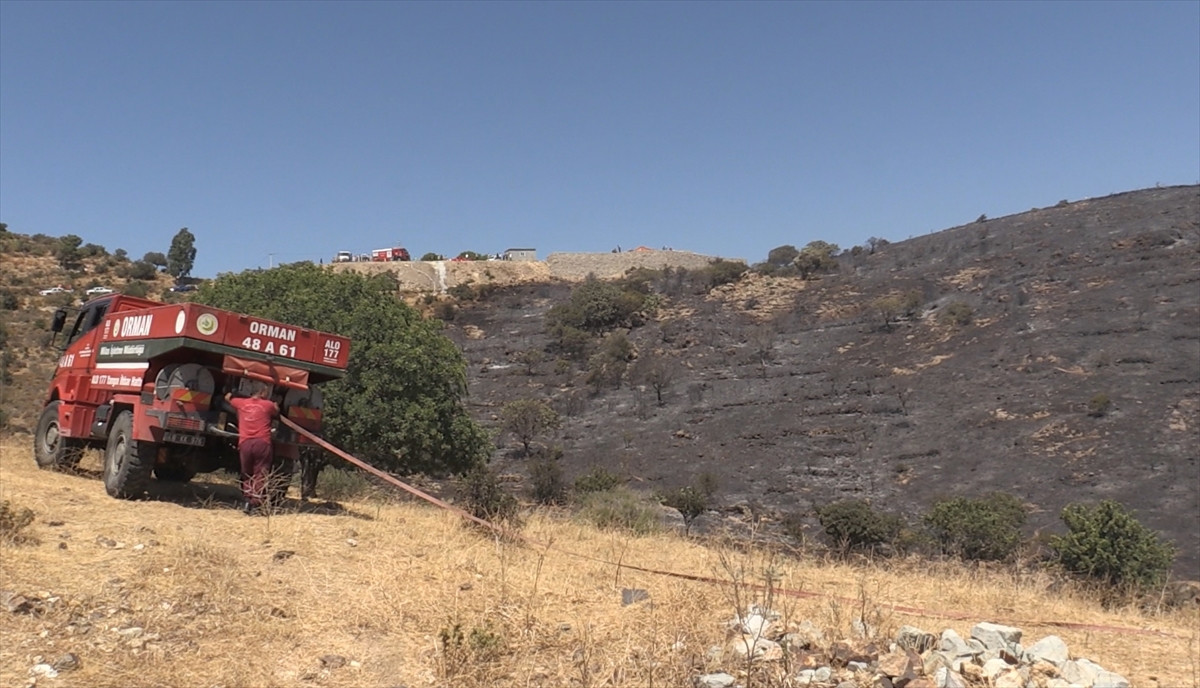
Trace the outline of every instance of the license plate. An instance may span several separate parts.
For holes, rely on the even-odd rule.
[[[169,431],[164,431],[164,441],[169,442],[183,444],[191,446],[204,446],[206,437],[199,435],[194,435]]]

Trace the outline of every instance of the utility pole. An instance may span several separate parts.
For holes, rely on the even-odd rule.
[[[273,269],[273,253],[269,253],[269,269]]]

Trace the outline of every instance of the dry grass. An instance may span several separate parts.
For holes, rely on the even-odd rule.
[[[1150,617],[1132,609],[1104,611],[1080,591],[1044,592],[1047,579],[911,561],[854,565],[790,558],[769,550],[708,547],[670,535],[632,537],[536,515],[528,519],[527,535],[595,558],[742,581],[740,586],[722,587],[644,574],[550,550],[491,540],[445,513],[415,503],[350,505],[341,514],[295,513],[253,519],[220,505],[163,501],[121,502],[108,498],[95,479],[37,471],[25,438],[19,436],[0,443],[0,498],[37,512],[30,530],[42,544],[0,548],[0,589],[63,599],[43,615],[0,615],[0,685],[21,685],[35,657],[77,653],[83,667],[48,684],[70,686],[687,686],[699,672],[740,667],[708,659],[708,649],[725,641],[725,626],[735,610],[763,597],[751,583],[798,588],[852,599],[775,597],[767,602],[790,621],[811,620],[835,640],[862,616],[884,636],[906,622],[935,632],[950,626],[965,634],[976,619],[1016,623],[1031,640],[1053,632],[1065,638],[1073,653],[1091,658],[1143,685],[1197,686],[1197,614],[1193,611]],[[1038,627],[1037,619],[1159,629],[1183,639]],[[916,617],[888,610],[887,603],[971,613],[971,621]],[[622,587],[648,589],[650,601],[622,607]],[[115,629],[144,627],[144,647],[134,648]],[[340,668],[324,668],[319,658],[334,653],[354,663]],[[100,546],[97,537],[112,538],[120,548]]]

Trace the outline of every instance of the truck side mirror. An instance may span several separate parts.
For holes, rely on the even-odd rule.
[[[51,332],[56,333],[61,333],[64,328],[67,316],[66,310],[60,308],[55,311],[53,317],[50,328]]]

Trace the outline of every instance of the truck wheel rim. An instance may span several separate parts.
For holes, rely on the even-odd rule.
[[[60,433],[57,421],[52,421],[47,427],[42,437],[43,450],[46,455],[53,455],[58,449],[60,441]]]
[[[113,449],[112,455],[110,456],[111,474],[114,475],[119,471],[125,459],[127,441],[123,434],[118,439]]]

